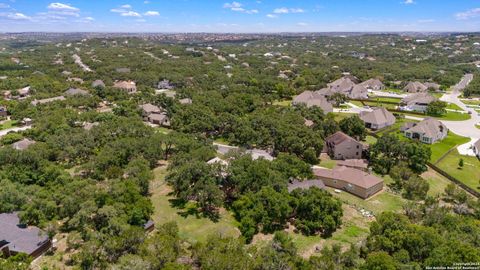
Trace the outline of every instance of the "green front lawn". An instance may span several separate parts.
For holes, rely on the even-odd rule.
[[[463,121],[468,120],[472,117],[470,115],[466,113],[462,113],[458,112],[446,111],[448,112],[444,115],[440,117],[433,117],[439,120],[454,121]],[[405,112],[404,114],[402,111],[401,115],[402,114],[410,116],[423,118],[430,117],[430,116],[422,114],[416,114]]]
[[[288,107],[291,106],[292,100],[277,100],[279,101],[275,101],[274,100],[273,105],[280,106]]]
[[[448,109],[462,111],[464,110],[457,105],[453,103],[448,103],[447,107],[445,108]]]
[[[369,101],[389,102],[393,102],[398,104],[399,103],[401,102],[401,98],[384,97],[371,96],[370,98],[369,96]]]
[[[474,189],[479,190],[480,185],[479,180],[480,182],[480,161],[476,157],[464,156],[460,155],[457,150],[454,150],[438,163],[437,166],[452,176],[456,178],[470,187]],[[464,167],[460,169],[458,165],[461,158],[464,160]]]
[[[443,176],[434,171],[434,170],[430,168],[420,176],[429,183],[429,188],[428,195],[431,196],[436,196],[440,195],[444,193],[446,187],[452,182]]]
[[[445,154],[451,149],[458,146],[469,142],[470,138],[463,137],[455,134],[449,131],[448,136],[444,139],[431,145],[430,146],[430,147],[432,151],[431,162],[433,163],[437,162],[440,157]]]

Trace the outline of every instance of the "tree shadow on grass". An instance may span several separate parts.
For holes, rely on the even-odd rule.
[[[179,210],[177,214],[185,218],[189,216],[194,216],[198,219],[203,218],[207,218],[214,222],[218,222],[220,218],[218,211],[203,211],[199,208],[195,202],[187,201],[178,198],[174,198],[168,200],[171,206]]]

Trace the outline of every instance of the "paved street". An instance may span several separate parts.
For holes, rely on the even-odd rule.
[[[0,137],[2,137],[9,133],[10,132],[15,132],[27,130],[32,128],[32,126],[30,125],[28,126],[18,127],[2,130],[0,132]]]
[[[452,92],[448,94],[443,95],[440,100],[458,105],[459,107],[468,112],[471,112],[471,119],[464,121],[441,121],[454,133],[462,136],[471,138],[471,142],[461,145],[457,148],[460,154],[474,156],[475,154],[471,148],[472,144],[480,138],[480,130],[474,125],[480,123],[480,117],[476,111],[472,108],[468,108],[458,97],[461,95],[461,91],[466,88],[473,78],[473,74],[466,74],[459,83],[452,88]]]

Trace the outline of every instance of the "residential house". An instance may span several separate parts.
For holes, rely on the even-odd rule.
[[[480,158],[480,139],[476,141],[473,145],[473,150],[475,154],[478,157],[476,158]]]
[[[384,128],[392,125],[395,123],[396,119],[394,115],[386,109],[382,107],[378,108],[372,109],[374,110],[370,112],[362,111],[359,115],[360,119],[365,123],[366,128],[373,129],[371,130],[376,130]]]
[[[150,114],[147,118],[147,121],[153,124],[162,126],[167,127],[171,126],[170,119],[166,113],[164,112],[161,113],[154,113]]]
[[[321,180],[315,179],[317,180],[302,180],[304,181],[295,180],[290,183],[289,183],[287,188],[289,193],[297,189],[307,190],[311,188],[312,187],[316,187],[320,189],[325,189],[325,185],[322,180]]]
[[[333,169],[315,168],[313,172],[317,179],[322,180],[325,185],[330,187],[348,192],[364,199],[368,198],[382,190],[384,182],[382,179],[362,170],[357,169],[344,166],[338,166]]]
[[[41,255],[52,247],[52,244],[47,234],[38,228],[33,226],[28,226],[21,224],[17,213],[2,213],[0,216],[0,254],[2,254],[6,257],[13,256],[19,253],[25,253],[34,258],[36,258]]]
[[[439,84],[432,82],[426,82],[425,84],[424,82],[425,88],[426,86],[428,90],[435,91],[439,91],[441,86]]]
[[[403,90],[406,92],[410,93],[414,93],[423,92],[427,91],[428,89],[425,85],[420,82],[416,81],[417,82],[410,82],[405,86]]]
[[[363,150],[363,144],[352,138],[346,134],[340,131],[339,131],[325,139],[325,149],[326,151],[332,159],[340,160],[351,159],[361,159]]]
[[[179,102],[180,104],[187,105],[192,104],[192,99],[188,98],[182,98],[184,99],[180,99]]]
[[[8,115],[8,111],[6,107],[4,106],[0,106],[0,117],[6,117]]]
[[[308,107],[311,107],[316,106],[321,108],[324,112],[325,113],[333,112],[333,106],[329,103],[325,97],[317,92],[309,91],[304,91],[304,92],[294,98],[292,103],[295,107],[302,104]]]
[[[90,96],[89,92],[85,90],[77,88],[71,88],[64,92],[65,97],[66,96],[71,96],[69,97],[76,96]]]
[[[89,131],[95,127],[100,125],[100,123],[98,122],[92,122],[94,123],[88,122],[84,122],[83,125],[83,129]]]
[[[134,81],[115,81],[113,87],[115,88],[123,90],[130,94],[136,93],[137,89],[136,84]]]
[[[143,226],[143,227],[145,231],[146,232],[148,233],[153,231],[155,227],[155,225],[153,221],[152,220],[148,220]]]
[[[404,131],[404,135],[408,138],[415,139],[428,144],[432,144],[445,138],[448,134],[448,129],[444,124],[437,120],[433,118],[427,118],[422,121],[413,125],[413,127],[409,128]]]
[[[22,151],[27,149],[32,145],[36,143],[36,142],[27,138],[25,138],[12,144],[12,148],[16,149],[14,150]]]
[[[139,107],[142,111],[142,115],[144,118],[151,114],[160,114],[163,110],[161,109],[157,106],[150,103],[145,104],[139,106]]]
[[[38,100],[36,100],[36,99],[32,101],[31,102],[32,105],[35,106],[39,104],[44,104],[56,101],[63,101],[67,99],[63,96],[58,96],[56,97],[49,98]]]
[[[346,95],[347,96],[348,96],[355,85],[355,84],[350,78],[346,77],[343,77],[331,83],[327,84],[328,88],[329,88],[335,92],[341,93]]]
[[[380,90],[384,90],[385,88],[384,84],[379,80],[377,79],[370,79],[361,83],[360,84],[367,88],[369,90],[379,91]]]
[[[352,88],[350,92],[347,96],[351,99],[368,99],[368,90],[364,85],[358,84]]]
[[[121,73],[130,73],[131,69],[130,71],[130,68],[126,68],[122,67],[123,68],[118,68],[117,67],[116,72]]]
[[[423,93],[418,93],[410,95],[402,99],[401,103],[400,104],[400,109],[402,110],[409,111],[422,112],[426,112],[428,105],[432,102],[436,101],[438,99],[426,92]]]
[[[171,84],[169,80],[163,79],[165,80],[160,81],[158,84],[157,88],[160,89],[170,90],[174,89],[174,85]]]
[[[25,98],[29,96],[31,91],[31,87],[29,86],[22,88],[17,90],[19,98]]]
[[[92,84],[92,88],[105,88],[105,83],[101,80],[95,80]]]

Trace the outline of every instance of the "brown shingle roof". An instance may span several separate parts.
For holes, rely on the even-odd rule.
[[[383,180],[379,178],[364,171],[356,169],[343,166],[336,166],[333,170],[320,168],[314,169],[314,175],[321,177],[339,180],[341,180],[363,188],[367,189],[376,185],[383,182]]]
[[[337,161],[337,166],[343,166],[362,169],[367,169],[368,167],[368,163],[366,160],[362,159],[349,159],[345,160],[341,160]]]
[[[428,137],[434,137],[439,133],[443,133],[441,132],[447,130],[447,128],[444,124],[437,120],[433,118],[426,118],[411,128],[406,131],[414,133],[412,132],[423,134]]]
[[[364,112],[366,111],[361,112],[359,116],[361,120],[362,120],[367,123],[373,123],[378,125],[386,123],[394,123],[396,119],[394,115],[384,108],[382,106],[381,108],[377,108],[370,112]]]
[[[324,140],[327,142],[335,144],[333,145],[338,145],[346,141],[353,141],[357,142],[356,140],[344,133],[340,131],[337,132],[331,135]]]

